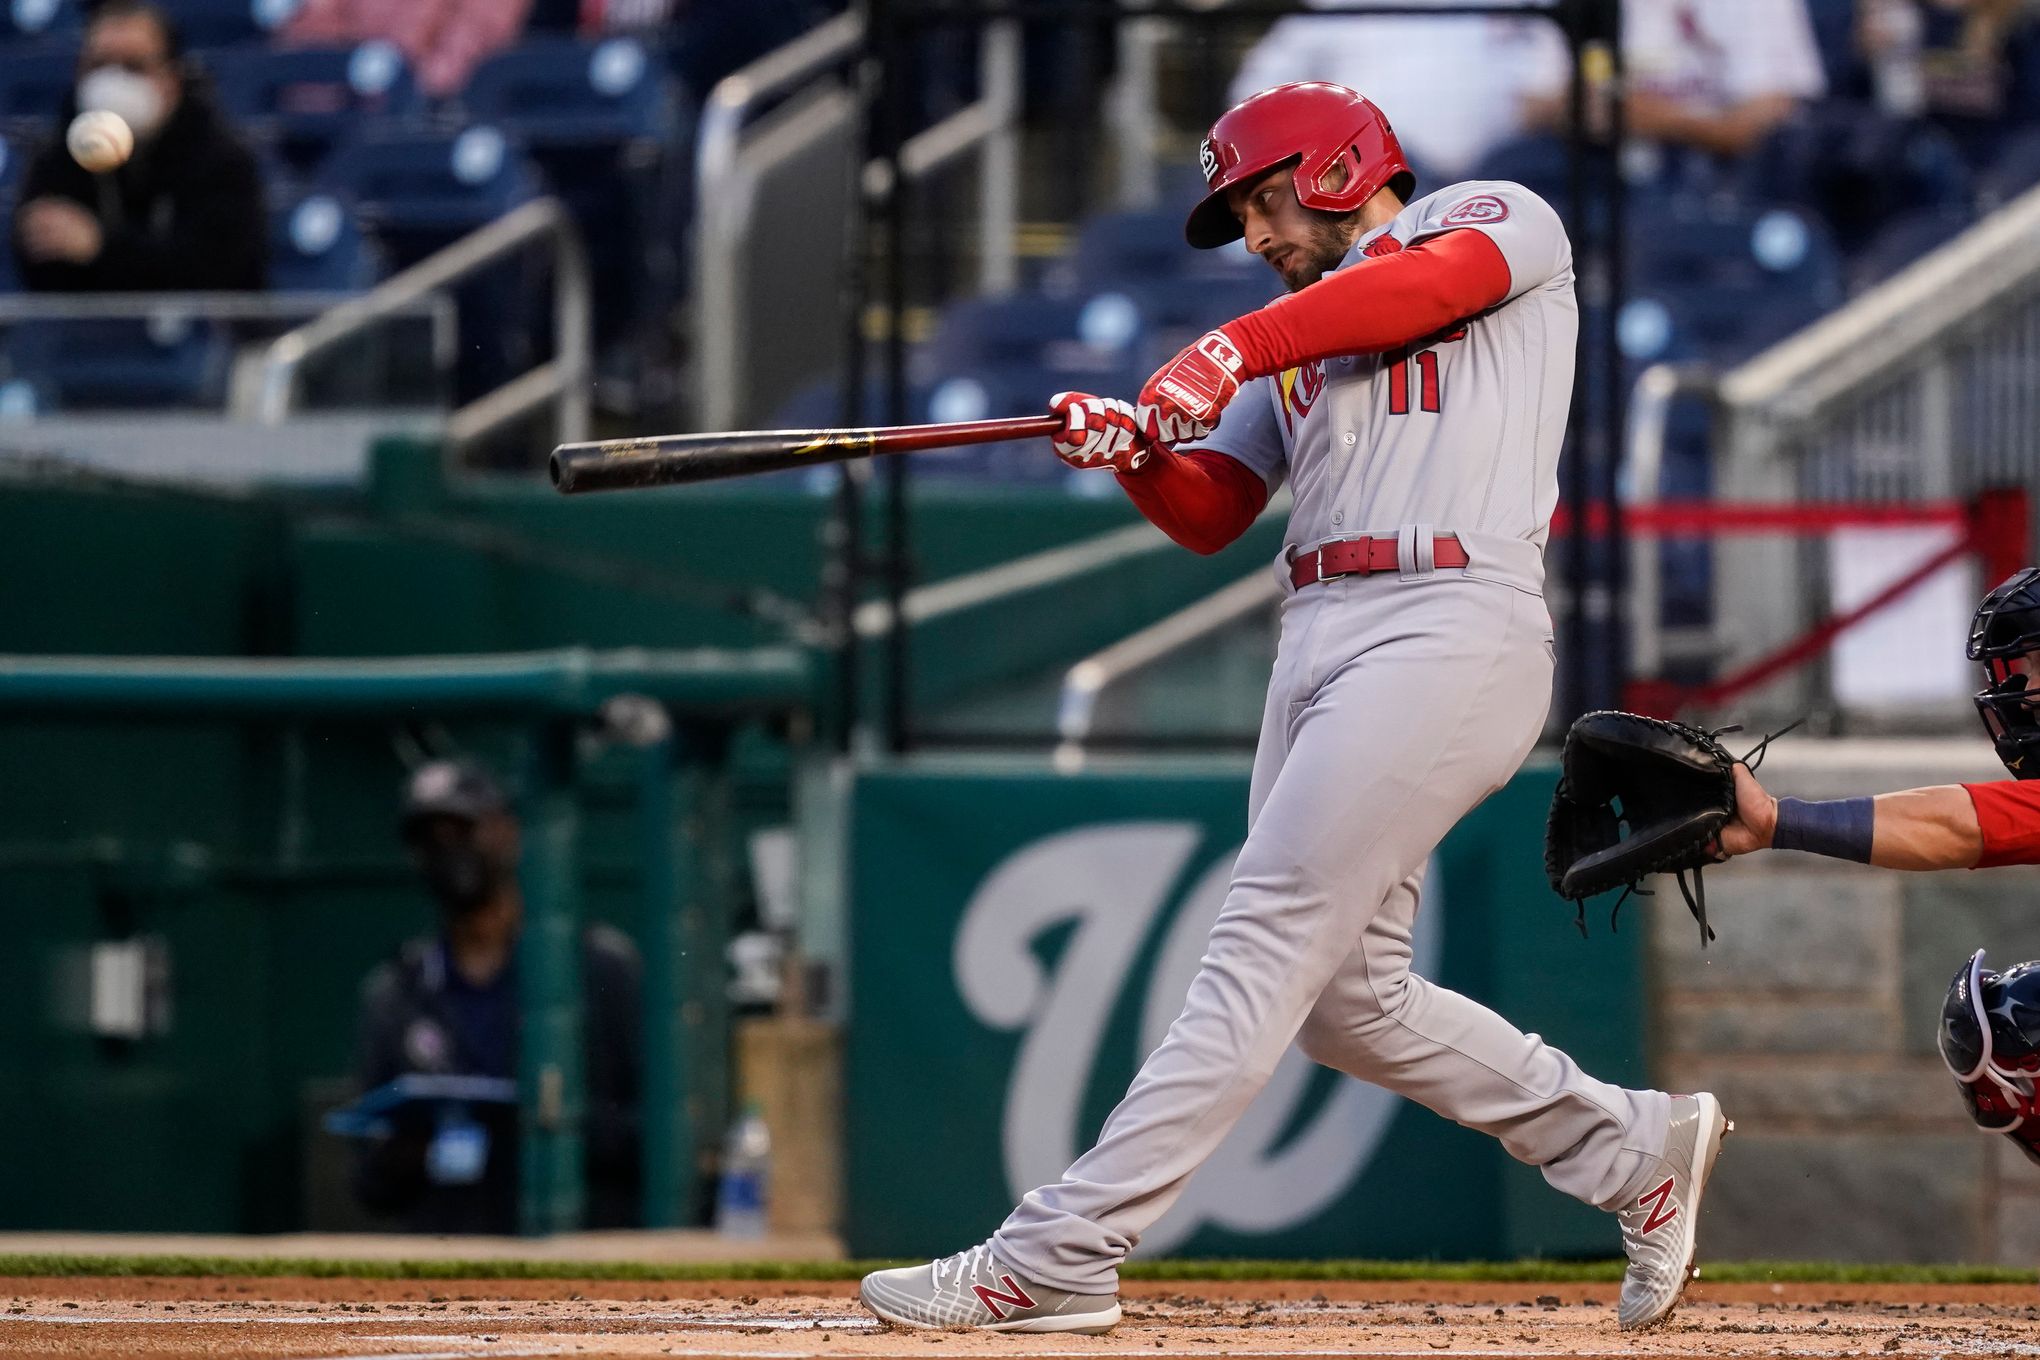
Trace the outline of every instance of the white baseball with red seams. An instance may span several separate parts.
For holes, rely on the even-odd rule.
[[[1184,1010],[1088,1151],[1058,1183],[1030,1192],[991,1240],[995,1254],[1027,1278],[1088,1296],[1115,1291],[1117,1266],[1228,1132],[1293,1041],[1313,1058],[1495,1136],[1562,1192],[1613,1210],[1660,1182],[1670,1098],[1594,1080],[1564,1054],[1475,1002],[1409,973],[1411,935],[1427,858],[1453,824],[1514,774],[1546,720],[1554,661],[1541,558],[1558,492],[1556,469],[1570,404],[1578,319],[1570,245],[1556,213],[1517,184],[1479,181],[1431,193],[1358,241],[1344,263],[1397,250],[1444,230],[1481,230],[1501,249],[1512,279],[1504,301],[1440,335],[1389,353],[1340,357],[1244,384],[1200,448],[1226,454],[1294,492],[1285,557],[1333,539],[1375,534],[1399,541],[1399,570],[1294,587],[1283,562],[1281,635],[1251,785],[1248,838]],[[1436,566],[1431,547],[1440,534],[1456,534],[1469,559],[1463,570]]]

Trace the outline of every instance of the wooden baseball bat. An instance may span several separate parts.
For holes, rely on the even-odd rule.
[[[561,494],[684,484],[892,454],[1048,436],[1064,425],[1057,416],[1047,415],[936,424],[851,429],[710,433],[565,444],[555,448],[548,463],[551,482]]]

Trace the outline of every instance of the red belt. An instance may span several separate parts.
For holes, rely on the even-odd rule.
[[[1399,570],[1399,540],[1395,537],[1364,537],[1326,543],[1316,550],[1298,555],[1291,560],[1290,580],[1298,588],[1339,577]],[[1437,535],[1433,541],[1433,566],[1440,568],[1462,568],[1469,565],[1469,557],[1455,535]]]

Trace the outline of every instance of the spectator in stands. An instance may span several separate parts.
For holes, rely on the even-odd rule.
[[[267,242],[261,180],[255,159],[228,126],[202,83],[186,70],[178,29],[160,9],[137,0],[107,0],[96,11],[82,41],[75,95],[62,111],[57,136],[34,157],[21,186],[11,235],[21,278],[29,289],[52,291],[254,290],[265,286]],[[62,130],[80,110],[106,108],[123,116],[135,133],[136,149],[124,166],[93,175],[66,151]]]
[[[1691,148],[1727,160],[1750,153],[1805,102],[1825,95],[1826,79],[1804,0],[1622,0],[1623,44],[1628,90],[1624,109],[1629,136],[1667,146]],[[1532,103],[1532,118],[1542,126],[1562,126],[1568,109],[1567,74],[1562,64],[1544,73],[1545,89]]]
[[[406,943],[398,957],[377,967],[364,984],[356,1074],[365,1093],[412,1073],[516,1079],[519,1071],[520,1015],[516,963],[524,910],[516,873],[521,827],[497,782],[479,765],[464,761],[433,761],[414,771],[406,787],[401,818],[403,840],[439,907],[438,933]],[[357,1196],[372,1211],[399,1217],[412,1231],[510,1233],[518,1231],[517,1121],[514,1107],[414,1100],[397,1107],[390,1136],[365,1146],[354,1173]],[[581,937],[585,1096],[586,1227],[629,1227],[640,1221],[641,962],[631,942],[613,929],[593,925]]]
[[[1863,89],[1885,113],[1901,118],[1923,116],[1949,130],[1979,164],[1987,159],[2007,121],[2034,116],[2039,99],[2030,71],[2039,44],[2033,0],[1858,0],[1856,34]]]
[[[1489,150],[1526,129],[1526,96],[1565,64],[1565,42],[1549,20],[1475,15],[1392,15],[1357,17],[1342,13],[1280,18],[1245,57],[1232,83],[1230,103],[1284,82],[1325,80],[1357,89],[1382,108],[1392,110],[1399,139],[1422,172],[1434,177],[1433,186],[1470,177]],[[1307,0],[1316,9],[1358,11],[1410,0]]]
[[[447,98],[463,89],[475,70],[489,57],[515,44],[526,28],[534,0],[306,0],[278,33],[278,41],[289,46],[326,46],[380,39],[390,41],[403,52],[424,92],[432,98]]]

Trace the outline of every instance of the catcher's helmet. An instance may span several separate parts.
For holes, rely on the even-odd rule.
[[[1413,198],[1416,180],[1388,120],[1371,102],[1347,87],[1322,81],[1280,85],[1249,97],[1217,119],[1200,146],[1199,160],[1210,191],[1187,218],[1185,237],[1194,248],[1214,248],[1242,238],[1243,230],[1226,204],[1225,190],[1289,161],[1297,162],[1293,181],[1299,201],[1309,207],[1345,213],[1359,208],[1384,186],[1393,189],[1406,204]]]
[[[2014,574],[1984,597],[1971,623],[1967,649],[1968,658],[1984,662],[1986,687],[1973,698],[2001,761],[2017,779],[2040,779],[2040,684],[2013,663],[2040,649],[2040,568],[2028,567]]]
[[[1973,1121],[1986,1132],[2010,1134],[2033,1161],[2040,1158],[2040,1096],[2036,1096],[2036,1075],[2040,1075],[2040,960],[2019,964],[2001,974],[1984,966],[1985,951],[1978,949],[1956,974],[1944,1001],[1937,1037],[1938,1048],[1950,1072],[1957,1078]]]

